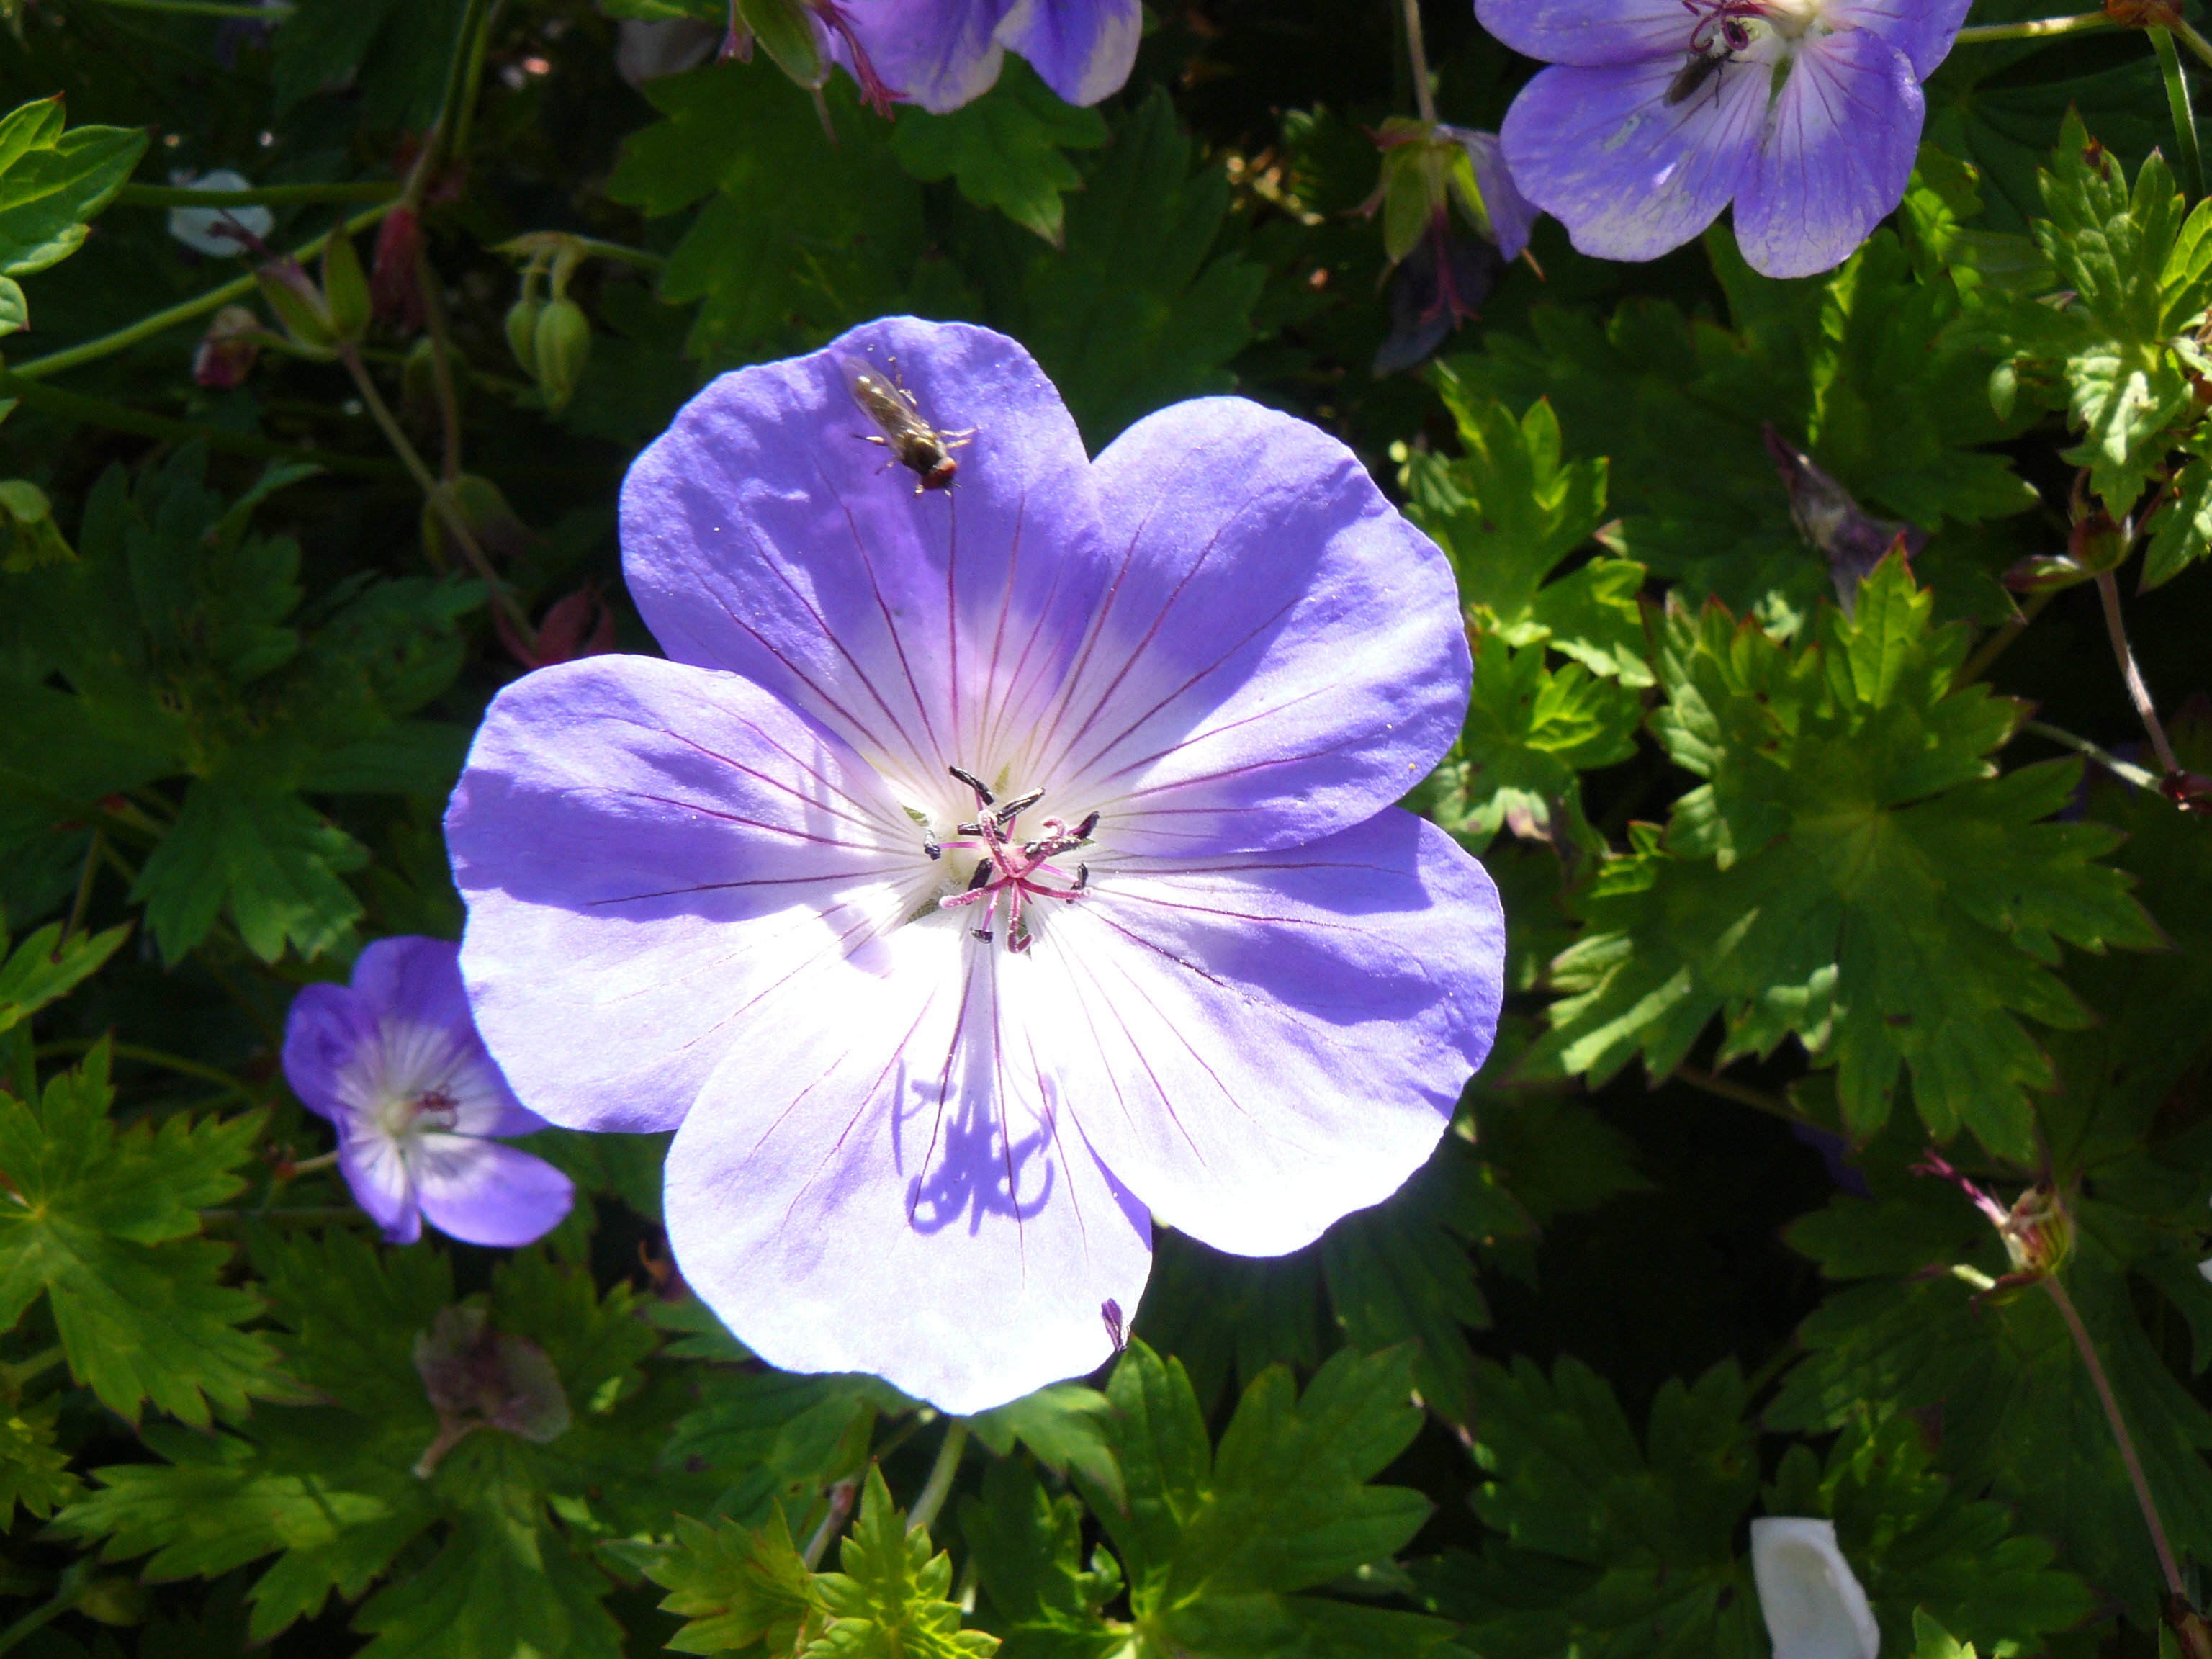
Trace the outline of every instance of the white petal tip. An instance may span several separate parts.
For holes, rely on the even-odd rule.
[[[1878,1659],[1881,1645],[1879,1629],[1864,1591],[1837,1544],[1833,1522],[1808,1517],[1763,1517],[1751,1522],[1751,1552],[1757,1592],[1777,1659]]]

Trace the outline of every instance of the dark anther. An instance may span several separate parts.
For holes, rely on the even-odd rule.
[[[1042,799],[1044,793],[1043,789],[1036,789],[994,810],[992,815],[994,820],[1002,825],[1007,823]]]
[[[992,791],[973,775],[957,767],[947,767],[950,775],[972,789],[984,805],[990,805],[994,799]]]
[[[993,876],[994,866],[990,861],[985,860],[978,863],[965,890],[970,892],[980,890],[988,885]]]
[[[933,836],[925,832],[923,838],[923,846],[927,855],[933,862],[940,860],[942,856],[942,848]]]
[[[979,836],[984,833],[983,824],[980,822],[968,822],[956,825],[956,833],[964,836]]]
[[[992,941],[994,936],[992,931],[986,929],[972,930],[972,937],[981,942],[988,943]]]
[[[1079,840],[1089,840],[1100,820],[1101,812],[1094,810],[1077,827],[1073,834]]]
[[[1078,892],[1085,890],[1087,887],[1089,874],[1087,864],[1079,864],[1076,880],[1071,890]]]

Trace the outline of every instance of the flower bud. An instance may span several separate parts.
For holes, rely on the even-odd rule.
[[[495,483],[478,475],[464,473],[439,483],[423,508],[422,527],[425,545],[434,564],[448,564],[459,550],[453,547],[445,514],[450,512],[488,556],[511,559],[526,551],[532,534],[515,514]]]
[[[587,319],[577,303],[562,296],[548,301],[539,310],[533,329],[534,373],[550,411],[563,409],[573,395],[589,355],[592,337]]]
[[[0,572],[20,574],[44,566],[73,562],[76,556],[53,521],[50,502],[42,490],[24,480],[0,481],[0,526],[4,526],[7,539],[0,543]]]
[[[435,344],[428,335],[418,337],[404,360],[401,379],[402,414],[410,422],[419,425],[428,425],[438,404]]]
[[[2068,553],[2075,563],[2091,574],[2100,574],[2116,568],[2128,557],[2133,541],[2131,521],[2116,522],[2103,508],[2094,508],[2074,522],[2069,532]]]
[[[740,30],[751,37],[785,75],[802,88],[813,90],[827,83],[830,67],[822,50],[811,9],[804,0],[736,0],[732,9],[733,33]]]
[[[336,357],[338,333],[325,296],[295,260],[287,256],[262,264],[254,272],[257,283],[293,345],[304,355],[323,360]]]
[[[594,584],[589,584],[550,605],[538,627],[534,647],[525,644],[501,608],[494,607],[495,626],[509,653],[526,668],[538,668],[614,651],[616,641],[616,617]]]
[[[424,301],[418,280],[418,258],[423,243],[417,215],[404,206],[388,215],[379,228],[369,292],[375,319],[412,334],[421,330],[425,321]]]
[[[507,313],[504,325],[507,342],[517,363],[535,380],[538,374],[535,342],[537,320],[543,306],[542,301],[526,292]]]
[[[234,305],[219,309],[196,349],[192,365],[194,380],[198,386],[213,390],[230,390],[243,383],[256,362],[264,332],[260,320],[249,307]]]

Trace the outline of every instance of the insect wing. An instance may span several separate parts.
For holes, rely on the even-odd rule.
[[[1668,106],[1678,105],[1690,98],[1730,60],[1727,54],[1692,53],[1670,82],[1662,102]]]

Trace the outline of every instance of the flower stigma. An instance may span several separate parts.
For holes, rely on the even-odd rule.
[[[1000,804],[980,778],[959,768],[947,768],[951,776],[975,792],[977,818],[957,825],[957,839],[940,843],[925,831],[924,849],[933,861],[950,848],[978,854],[966,888],[938,899],[939,909],[983,906],[980,924],[970,928],[972,937],[988,945],[996,937],[994,926],[1002,903],[1006,910],[1006,946],[1011,953],[1024,953],[1035,940],[1024,909],[1030,901],[1050,898],[1071,902],[1088,890],[1089,866],[1079,862],[1072,873],[1051,860],[1090,843],[1101,814],[1095,811],[1073,828],[1054,816],[1042,819],[1036,838],[1018,842],[1013,833],[1016,818],[1042,801],[1044,791],[1035,788]],[[1038,878],[1048,878],[1061,885],[1050,885]]]

